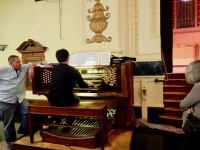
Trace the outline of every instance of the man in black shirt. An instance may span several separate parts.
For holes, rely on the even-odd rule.
[[[89,86],[93,85],[93,83],[88,83],[84,82],[84,81],[81,75],[77,69],[73,67],[68,65],[69,61],[69,52],[65,49],[61,49],[56,51],[56,57],[59,63],[59,64],[54,67],[52,71],[51,80],[52,83],[48,94],[48,99],[49,103],[53,106],[70,106],[75,104],[79,102],[81,100],[80,99],[77,95],[73,94],[73,88],[76,83],[78,84],[80,88],[87,88],[89,84]]]

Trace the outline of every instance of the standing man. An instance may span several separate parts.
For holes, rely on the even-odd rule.
[[[11,142],[15,140],[16,138],[16,132],[14,124],[14,117],[16,113],[17,109],[19,111],[22,116],[21,124],[17,132],[17,133],[22,134],[27,134],[28,132],[28,111],[27,107],[29,103],[25,98],[26,92],[26,75],[33,77],[35,64],[27,63],[29,64],[21,64],[21,61],[19,57],[15,55],[12,55],[8,57],[9,66],[0,66],[0,108],[1,118],[3,122],[4,131],[5,139],[7,143],[8,149],[11,145]]]

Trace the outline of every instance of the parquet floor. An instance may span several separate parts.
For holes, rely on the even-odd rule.
[[[172,127],[173,126],[154,124],[148,123],[144,120],[138,119],[137,127],[135,130],[135,136],[133,141],[131,141],[131,136],[132,132],[121,129],[113,130],[108,137],[108,141],[106,145],[105,146],[105,150],[181,150],[183,142],[184,134],[181,129]],[[41,147],[45,147],[57,150],[90,150],[86,148],[74,147],[73,146],[67,147],[63,145],[54,144],[41,142],[41,138],[38,133],[38,135],[35,135],[35,143],[31,144],[29,138],[29,136],[25,136],[15,142],[16,143],[20,144],[36,146]],[[6,144],[3,140],[1,143],[0,141],[0,150],[7,150]],[[98,147],[94,150],[100,150],[100,147]],[[131,144],[133,146],[130,148]]]
[[[107,150],[128,150],[130,149],[130,145],[131,141],[132,132],[131,130],[127,131],[123,129],[116,129],[111,132],[108,137],[108,141],[105,145],[104,149]],[[21,138],[15,141],[14,144],[23,145],[27,145],[27,150],[29,146],[30,147],[34,147],[37,149],[36,147],[44,148],[48,149],[57,150],[89,150],[91,149],[78,147],[72,146],[67,146],[58,144],[48,143],[42,142],[42,138],[39,133],[39,131],[35,133],[34,138],[34,143],[30,143],[30,139],[28,135]],[[94,149],[96,150],[100,150],[102,148],[98,147]]]

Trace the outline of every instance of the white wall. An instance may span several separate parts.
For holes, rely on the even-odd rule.
[[[96,34],[90,30],[89,26],[89,22],[86,18],[87,15],[93,16],[87,12],[88,8],[92,9],[96,1],[78,0],[61,0],[61,8],[62,8],[60,16],[59,11],[59,0],[53,0],[58,2],[52,2],[42,1],[36,2],[33,0],[19,0],[15,1],[11,0],[0,0],[0,9],[2,13],[0,15],[0,20],[2,20],[0,26],[0,44],[4,44],[8,45],[5,51],[0,54],[5,56],[1,61],[1,65],[7,65],[7,58],[11,53],[14,54],[21,55],[15,50],[23,41],[27,41],[28,39],[32,39],[47,47],[45,54],[46,60],[50,62],[56,62],[55,55],[54,55],[56,50],[62,48],[66,48],[72,53],[80,52],[85,51],[110,51],[119,54],[121,50],[119,47],[118,22],[118,1],[108,0],[101,0],[101,3],[105,6],[103,7],[109,6],[109,10],[104,13],[111,13],[111,16],[108,20],[108,27],[102,34],[106,36],[106,37],[111,36],[113,41],[107,42],[87,44],[85,39],[90,38]]]
[[[87,13],[87,10],[92,8],[96,2],[95,0],[61,0],[62,3],[61,8],[62,8],[61,15],[59,15],[59,0],[52,0],[56,2],[46,2],[51,0],[45,0],[37,2],[33,0],[0,0],[0,21],[1,19],[0,28],[0,44],[4,44],[8,45],[4,51],[0,51],[0,65],[7,65],[7,58],[10,54],[21,55],[16,49],[23,42],[32,39],[47,47],[45,54],[46,60],[50,62],[56,62],[55,55],[55,50],[62,48],[66,48],[72,53],[92,51],[110,51],[116,55],[124,55],[134,57],[139,61],[156,60],[161,60],[160,53],[160,38],[159,34],[160,30],[159,22],[160,12],[160,0],[100,0],[104,7],[109,6],[109,10],[103,14],[110,13],[110,17],[108,20],[108,27],[102,34],[106,36],[106,37],[111,36],[113,41],[107,42],[87,44],[85,39],[90,38],[90,40],[95,33],[90,30],[86,16],[91,15]],[[43,96],[33,95],[31,91],[27,91],[27,95],[26,98],[33,99],[47,99]],[[135,88],[135,93],[139,92],[137,87]],[[158,103],[161,103],[160,98]],[[158,89],[161,88],[159,85]]]
[[[136,56],[137,60],[137,61],[154,60],[161,60],[161,56],[160,51],[161,48],[160,43],[160,0],[129,0],[129,13],[130,11],[129,22],[130,26],[129,27],[129,55]]]

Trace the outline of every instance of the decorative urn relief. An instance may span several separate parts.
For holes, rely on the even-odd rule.
[[[90,40],[91,39],[87,39],[86,41],[88,44],[96,42],[97,43],[101,43],[102,41],[105,42],[109,42],[113,39],[110,37],[106,38],[102,33],[107,27],[108,26],[108,22],[106,20],[110,17],[110,13],[106,13],[106,17],[104,14],[104,11],[108,11],[109,9],[109,8],[107,5],[105,10],[103,6],[100,2],[100,0],[95,0],[96,2],[96,3],[93,7],[92,12],[89,8],[88,11],[88,13],[93,13],[93,15],[91,19],[89,15],[85,18],[87,18],[87,20],[91,22],[89,26],[90,26],[90,29],[94,32],[95,32],[96,35]]]

